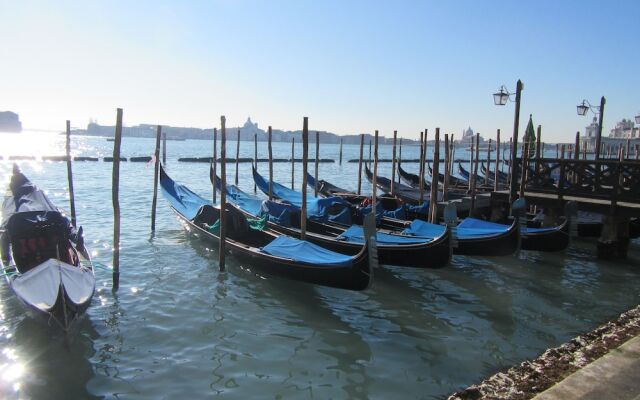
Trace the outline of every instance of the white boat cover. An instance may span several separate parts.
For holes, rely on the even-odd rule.
[[[25,302],[43,311],[48,311],[55,305],[61,281],[69,299],[76,305],[80,305],[88,301],[92,296],[95,289],[95,276],[90,269],[82,267],[75,267],[55,259],[50,259],[45,262],[14,279],[11,285],[15,293]]]

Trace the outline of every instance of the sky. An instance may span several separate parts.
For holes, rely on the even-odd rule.
[[[514,92],[518,78],[523,81],[520,131],[524,130],[530,113],[535,125],[542,125],[543,142],[571,141],[590,122],[590,117],[578,117],[575,106],[584,98],[596,105],[605,95],[604,135],[622,118],[632,118],[640,112],[640,50],[638,46],[640,1],[465,1],[254,0],[164,1],[30,1],[0,0],[0,109],[18,112],[26,129],[63,129],[68,118],[74,127],[85,127],[91,118],[104,125],[115,125],[116,107],[124,108],[124,125],[144,123],[209,128],[220,125],[220,116],[225,114],[228,126],[242,125],[249,115],[262,128],[301,129],[303,116],[309,116],[309,128],[342,134],[371,133],[378,129],[381,134],[415,138],[424,128],[459,135],[468,125],[486,137],[494,137],[497,129],[509,137],[513,130],[514,102],[502,107],[493,105],[492,95],[502,84]]]

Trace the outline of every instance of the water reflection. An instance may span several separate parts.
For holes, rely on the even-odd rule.
[[[84,318],[77,326],[78,331],[74,336],[65,335],[56,328],[48,328],[40,321],[24,316],[17,325],[11,339],[3,351],[3,355],[7,360],[4,365],[2,379],[4,384],[11,384],[14,391],[15,398],[36,398],[59,399],[78,398],[99,399],[87,391],[86,385],[95,375],[89,359],[94,355],[93,341],[97,338],[97,334],[90,319]],[[5,388],[0,393],[11,399]]]

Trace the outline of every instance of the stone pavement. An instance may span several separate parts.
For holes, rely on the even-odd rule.
[[[575,399],[588,400],[640,400],[640,336],[636,336],[617,348],[611,350],[605,355],[567,377],[553,386],[533,398],[535,400],[571,400]]]

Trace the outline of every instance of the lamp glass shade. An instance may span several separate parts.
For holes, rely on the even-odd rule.
[[[639,124],[640,126],[640,114],[635,116],[635,120],[636,124]]]
[[[589,107],[583,103],[577,106],[577,114],[582,116],[586,115],[587,111],[588,111]]]
[[[508,93],[507,93],[501,89],[499,92],[493,94],[494,100],[495,105],[502,105],[500,106],[506,105],[507,102],[509,97]]]

